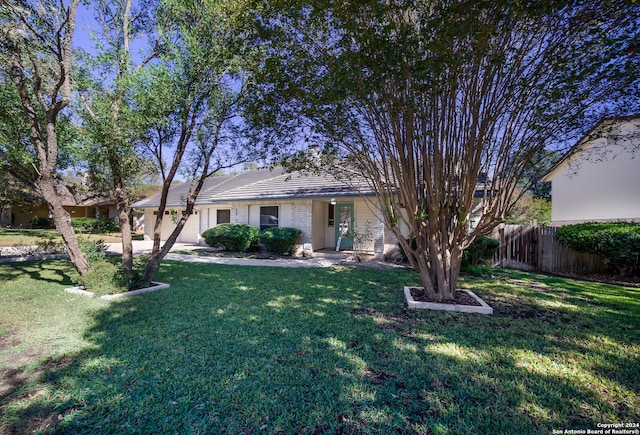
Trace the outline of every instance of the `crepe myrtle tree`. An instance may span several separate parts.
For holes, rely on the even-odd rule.
[[[379,210],[389,228],[394,232],[429,296],[437,301],[454,298],[463,250],[479,235],[485,234],[503,220],[530,160],[550,143],[578,135],[604,113],[618,113],[634,109],[627,104],[637,103],[639,62],[633,45],[638,41],[640,8],[633,1],[607,2],[575,1],[564,2],[476,1],[339,1],[281,1],[255,2],[252,6],[254,36],[265,56],[257,83],[262,96],[247,116],[256,129],[288,141],[312,140],[337,157],[330,169],[340,177],[353,172],[365,177],[376,193]],[[467,224],[477,191],[482,192],[482,217],[473,229]],[[401,231],[403,226],[409,229],[409,242]]]
[[[11,172],[21,180],[30,184],[46,202],[56,227],[63,239],[71,261],[79,274],[84,277],[89,270],[89,264],[83,256],[68,213],[64,209],[56,188],[59,181],[57,170],[62,150],[68,143],[61,142],[60,121],[64,116],[63,111],[69,104],[71,97],[72,39],[79,0],[64,1],[30,0],[8,1],[2,0],[0,4],[0,70],[5,84],[7,77],[15,88],[22,111],[22,120],[14,119],[16,126],[25,125],[25,132],[9,132],[10,140],[2,145],[3,163],[12,163]],[[6,99],[2,104],[11,104]]]

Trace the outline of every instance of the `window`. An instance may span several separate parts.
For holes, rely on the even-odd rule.
[[[328,227],[334,227],[335,223],[335,204],[331,204],[331,202],[328,206]]]
[[[230,223],[230,209],[222,209],[216,211],[216,224],[229,223]]]
[[[278,227],[278,206],[261,206],[260,209],[260,231],[268,228]]]

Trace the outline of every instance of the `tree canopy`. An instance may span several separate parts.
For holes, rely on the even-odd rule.
[[[630,111],[638,101],[638,57],[633,48],[639,35],[639,8],[631,2],[418,1],[282,1],[253,3],[255,36],[264,53],[263,69],[257,80],[262,97],[248,119],[265,134],[284,140],[314,142],[339,158],[333,168],[338,175],[352,171],[364,175],[377,193],[380,212],[406,252],[430,296],[440,300],[453,298],[463,250],[479,235],[486,233],[502,220],[532,158],[553,141],[576,136],[603,114]],[[473,229],[466,222],[481,195],[482,217]],[[400,233],[401,221],[410,230],[408,235]]]

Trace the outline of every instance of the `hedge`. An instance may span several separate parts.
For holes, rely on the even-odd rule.
[[[83,231],[95,233],[104,233],[119,232],[119,227],[108,219],[99,219],[87,217],[75,217],[70,219],[73,227]]]
[[[223,246],[225,250],[232,251],[237,251],[244,252],[256,249],[259,241],[259,230],[252,226],[243,224],[226,223],[217,225],[204,231],[202,236],[207,244],[212,247]]]
[[[476,237],[469,247],[463,251],[462,266],[478,266],[482,263],[492,258],[500,245],[500,241],[484,236]]]
[[[270,252],[280,255],[292,255],[293,253],[296,242],[302,233],[299,229],[284,227],[276,227],[274,228],[270,228],[263,230],[260,234],[260,240]]]
[[[55,228],[55,225],[53,219],[46,217],[42,217],[34,216],[31,220],[29,226],[33,229],[51,229]]]
[[[612,271],[624,275],[640,274],[640,223],[616,222],[608,223],[586,223],[563,226],[557,229],[555,238],[576,251],[603,255],[608,265]]]

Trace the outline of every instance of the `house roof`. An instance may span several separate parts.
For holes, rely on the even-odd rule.
[[[223,203],[238,201],[294,198],[318,198],[363,195],[375,194],[363,179],[352,179],[348,184],[329,174],[318,175],[298,172],[288,173],[282,167],[271,169],[260,169],[247,171],[232,175],[217,177],[210,177],[206,179],[196,202],[197,205]],[[183,207],[190,188],[190,182],[170,187],[167,199],[167,207]],[[160,193],[132,204],[132,208],[155,208],[159,206]]]
[[[581,151],[582,151],[584,144],[588,142],[597,133],[603,130],[607,127],[620,123],[637,119],[640,119],[640,114],[632,114],[634,115],[620,116],[615,116],[605,117],[599,120],[595,126],[585,134],[567,151],[563,157],[559,160],[545,173],[541,179],[541,181],[546,182],[552,181],[553,176],[557,169],[563,165],[573,156]]]

